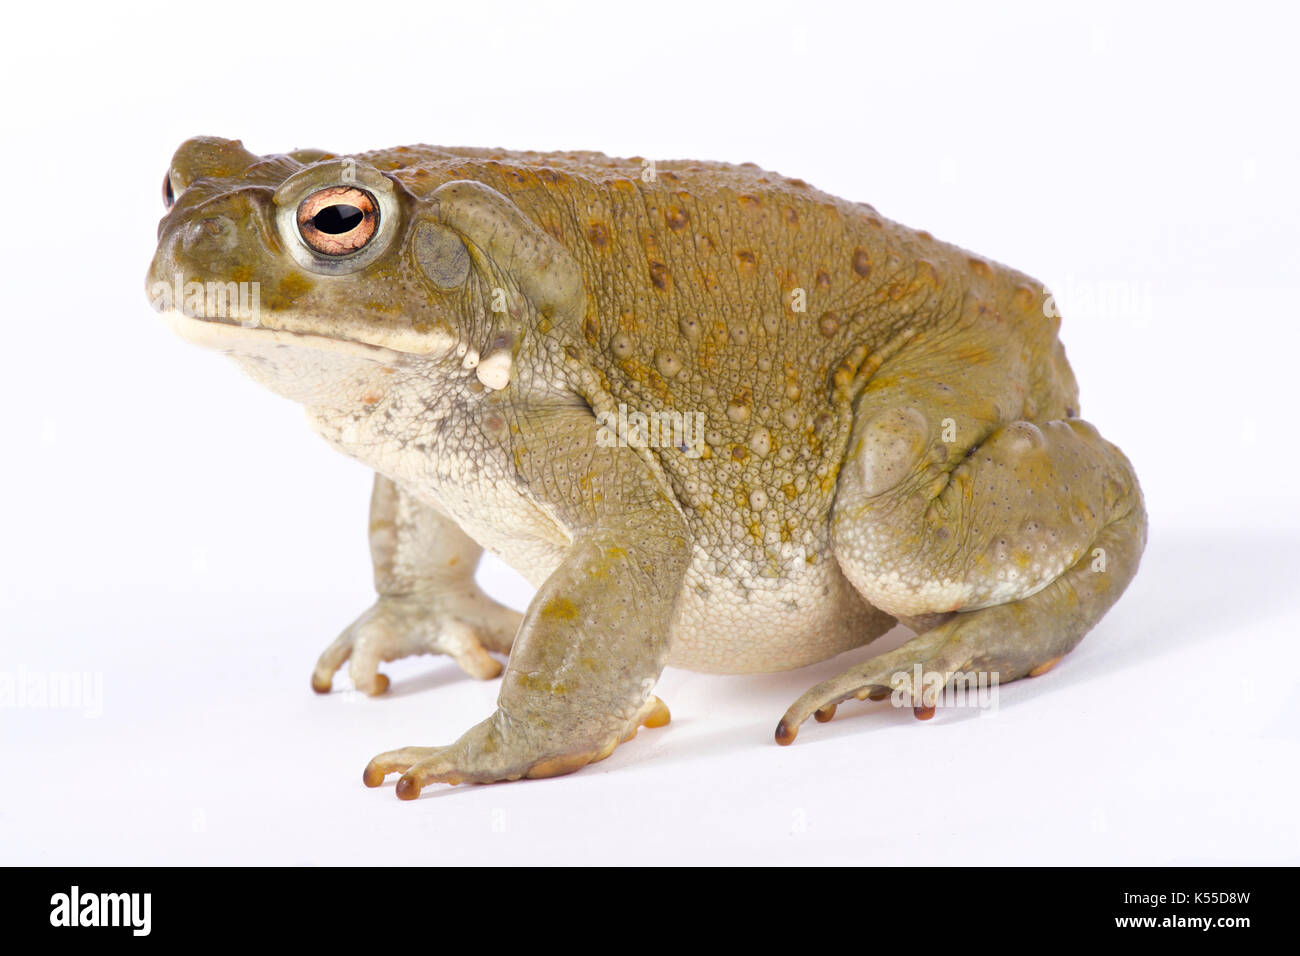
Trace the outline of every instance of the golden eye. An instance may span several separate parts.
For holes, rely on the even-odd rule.
[[[379,212],[377,204],[369,192],[350,186],[338,186],[320,190],[307,197],[297,208],[297,221],[299,232],[304,242],[313,250],[326,256],[344,256],[363,248],[377,233],[379,222]]]

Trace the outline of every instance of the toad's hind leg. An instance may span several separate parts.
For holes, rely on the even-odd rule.
[[[992,353],[987,363],[946,361],[942,353],[892,369],[859,397],[848,455],[840,472],[832,522],[835,556],[846,575],[871,604],[904,619],[948,613],[941,623],[894,651],[868,661],[812,689],[791,707],[777,729],[778,742],[789,743],[808,715],[828,719],[839,701],[898,689],[907,692],[922,717],[930,715],[934,694],[958,673],[983,672],[1003,683],[1045,671],[1073,648],[1119,597],[1136,571],[1146,536],[1146,517],[1136,477],[1125,456],[1082,420],[1018,421],[1025,392]]]
[[[1015,602],[949,615],[941,624],[917,636],[895,650],[870,659],[810,689],[789,708],[777,727],[776,740],[784,745],[792,742],[800,726],[813,714],[821,721],[830,720],[837,704],[848,699],[881,698],[896,691],[914,706],[917,718],[932,717],[939,693],[956,679],[967,687],[984,686],[995,677],[998,684],[1046,673],[1081,640],[1119,596],[1136,569],[1145,535],[1145,516],[1140,505],[1103,529],[1090,550],[1045,588]]]

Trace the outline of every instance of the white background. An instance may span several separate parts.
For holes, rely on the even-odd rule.
[[[102,680],[101,710],[0,707],[0,863],[541,863],[794,862],[862,864],[1300,862],[1297,601],[1297,293],[1300,262],[1295,17],[1285,5],[1081,4],[1072,12],[966,4],[775,4],[410,4],[30,5],[6,11],[3,81],[3,264],[0,675],[86,672]],[[401,744],[444,744],[490,711],[497,691],[430,657],[389,665],[394,691],[384,700],[312,695],[307,681],[318,651],[372,599],[365,529],[370,475],[314,438],[296,407],[258,388],[222,359],[173,339],[147,305],[143,282],[161,209],[159,186],[174,147],[195,133],[239,137],[256,153],[319,145],[340,152],[420,142],[758,162],[1028,272],[1057,291],[1085,414],[1132,457],[1147,494],[1152,534],[1141,572],[1119,605],[1051,676],[1002,688],[996,712],[945,711],[925,725],[886,704],[844,706],[832,724],[809,724],[790,749],[771,742],[776,719],[802,690],[879,650],[879,644],[798,672],[738,679],[668,671],[659,687],[675,719],[570,778],[486,787],[430,787],[416,804],[360,785],[368,757]],[[485,564],[485,585],[521,608],[530,594],[512,571]]]

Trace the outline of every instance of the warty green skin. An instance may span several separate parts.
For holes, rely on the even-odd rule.
[[[1001,682],[1049,669],[1107,611],[1135,573],[1147,529],[1140,491],[1128,460],[1078,417],[1077,391],[1044,290],[1030,278],[757,166],[613,159],[596,153],[527,153],[418,146],[340,157],[312,150],[259,158],[234,141],[199,137],[180,147],[167,173],[176,204],[162,222],[149,281],[152,296],[174,281],[258,283],[261,311],[251,321],[155,301],[183,336],[230,354],[254,377],[305,406],[310,423],[328,442],[377,471],[370,523],[378,601],[322,654],[312,684],[324,692],[344,662],[359,689],[383,692],[379,662],[417,653],[449,653],[474,677],[495,677],[509,654],[497,711],[448,747],[407,748],[378,755],[364,775],[371,786],[399,772],[398,796],[411,798],[430,782],[493,781],[568,772],[604,756],[641,726],[666,722],[667,711],[651,692],[664,664],[732,674],[797,668],[871,641],[901,619],[921,633],[910,642],[806,693],[783,717],[776,737],[787,744],[808,715],[829,719],[838,701],[901,689],[926,717],[934,705],[913,675],[995,670]],[[304,257],[290,214],[313,191],[355,183],[381,196],[383,238],[355,257]],[[483,547],[499,554],[539,587],[523,617],[482,595],[472,577]],[[701,414],[703,431],[656,443],[625,427],[639,413]]]

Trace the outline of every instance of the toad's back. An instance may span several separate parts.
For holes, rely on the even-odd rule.
[[[649,439],[689,517],[706,539],[724,540],[753,566],[773,568],[774,551],[818,549],[851,425],[851,400],[888,357],[946,328],[977,321],[981,310],[1046,362],[1031,375],[1049,405],[1074,386],[1055,341],[1058,322],[1044,317],[1043,296],[1030,278],[881,217],[871,206],[833,197],[802,182],[746,164],[619,159],[592,152],[541,153],[415,146],[374,152],[363,157],[423,196],[448,181],[474,178],[505,194],[580,263],[588,298],[579,328],[537,329],[577,348],[598,371],[612,401],[650,418]],[[699,455],[682,453],[679,436],[691,437],[691,422],[703,423]],[[685,424],[669,441],[667,424]]]

